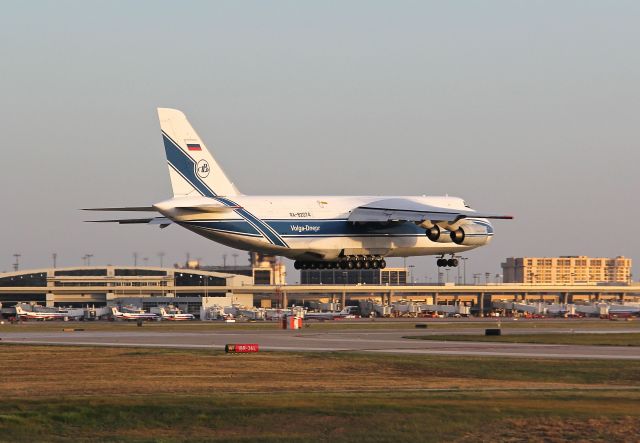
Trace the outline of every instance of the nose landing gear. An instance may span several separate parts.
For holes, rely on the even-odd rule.
[[[450,259],[445,259],[442,255],[437,261],[437,266],[440,267],[457,267],[459,264],[459,260],[452,255]]]

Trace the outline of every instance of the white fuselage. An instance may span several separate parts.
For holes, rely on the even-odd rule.
[[[112,308],[112,314],[114,318],[125,320],[156,320],[160,318],[157,314],[150,313],[136,312],[122,312],[116,309],[117,308]]]
[[[162,217],[104,220],[105,222],[158,224],[162,228],[175,223],[209,239],[234,248],[260,253],[284,256],[296,260],[295,269],[318,268],[364,269],[386,267],[385,257],[399,257],[452,254],[451,259],[438,259],[438,266],[458,266],[454,254],[488,244],[494,231],[487,219],[509,219],[513,217],[488,213],[479,213],[468,207],[462,199],[454,197],[411,196],[407,197],[371,196],[244,196],[224,172],[182,111],[169,108],[158,108],[163,143],[174,198],[146,207],[92,208],[98,210],[161,212]]]
[[[425,228],[410,222],[353,223],[346,220],[354,208],[379,200],[380,196],[238,196],[228,197],[210,197],[197,197],[199,205],[206,201],[227,206],[222,210],[200,210],[194,205],[189,208],[194,199],[190,197],[178,197],[153,205],[157,210],[172,221],[209,239],[234,248],[284,256],[294,259],[315,260],[334,260],[343,255],[377,255],[391,257],[448,254],[466,251],[490,242],[494,229],[486,219],[468,218],[465,223],[477,225],[481,233],[474,245],[459,245],[451,242],[446,232],[438,242],[430,241],[425,234]],[[453,197],[399,197],[430,205],[446,208],[469,210],[461,199]]]

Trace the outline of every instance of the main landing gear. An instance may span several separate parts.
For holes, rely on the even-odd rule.
[[[349,256],[341,258],[339,261],[300,261],[296,260],[294,263],[294,268],[298,270],[315,269],[341,269],[345,270],[362,269],[384,269],[386,266],[386,262],[383,257],[370,255],[368,256]]]
[[[440,267],[456,267],[460,264],[459,263],[458,259],[453,256],[449,259],[445,259],[444,257],[440,257],[437,261],[437,266]]]

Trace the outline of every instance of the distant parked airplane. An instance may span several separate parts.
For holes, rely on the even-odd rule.
[[[16,314],[19,318],[24,319],[30,319],[46,321],[47,320],[56,320],[54,319],[62,320],[66,318],[71,319],[77,318],[83,316],[78,314],[71,314],[67,312],[47,312],[25,311],[20,305],[16,305],[15,308]]]
[[[157,314],[141,312],[123,312],[119,311],[117,307],[112,307],[112,313],[113,317],[117,319],[128,320],[136,320],[140,319],[145,320],[158,320],[161,318]]]
[[[175,109],[159,108],[158,112],[174,197],[151,206],[87,209],[101,211],[142,211],[159,212],[162,216],[113,220],[95,220],[96,222],[141,223],[158,225],[162,228],[175,223],[209,239],[239,249],[283,256],[294,259],[296,269],[322,269],[385,268],[385,257],[402,257],[422,255],[439,255],[438,266],[454,267],[458,265],[455,254],[487,244],[495,232],[488,219],[511,219],[511,216],[476,212],[460,198],[447,196],[410,196],[390,197],[368,196],[249,196],[241,194],[214,159],[183,113]]]
[[[177,321],[195,320],[195,317],[193,314],[185,313],[168,313],[165,308],[161,308],[160,311],[160,315],[162,320]]]
[[[305,319],[326,320],[333,320],[341,318],[353,317],[358,310],[358,308],[353,306],[348,306],[339,312],[306,312],[304,316]]]

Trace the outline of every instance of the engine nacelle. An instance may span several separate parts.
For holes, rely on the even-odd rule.
[[[434,225],[426,230],[426,235],[431,241],[441,243],[450,243],[452,240],[450,236],[442,234],[442,229],[438,225]]]
[[[450,232],[450,240],[459,245],[472,246],[483,245],[489,242],[489,233],[487,227],[477,224],[466,224]]]

